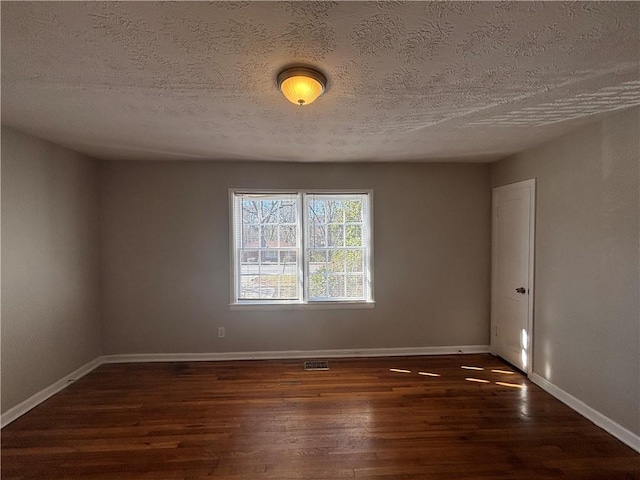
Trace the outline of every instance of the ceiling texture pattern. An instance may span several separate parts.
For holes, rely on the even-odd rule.
[[[24,2],[2,2],[2,122],[101,159],[190,159],[300,161],[491,161],[540,143],[614,110],[640,104],[640,2],[69,2]],[[285,66],[312,65],[327,75],[327,92],[311,105],[300,107],[290,104],[277,89],[276,76]]]

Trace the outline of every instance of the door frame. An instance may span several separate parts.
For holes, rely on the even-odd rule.
[[[491,319],[490,342],[490,352],[496,356],[494,339],[497,326],[496,318],[497,266],[497,201],[497,196],[499,192],[503,192],[514,189],[520,189],[524,187],[528,187],[530,196],[529,217],[529,261],[528,284],[529,282],[527,321],[527,350],[528,354],[526,372],[528,376],[533,372],[533,339],[534,317],[534,286],[535,246],[536,189],[536,178],[499,186],[492,188],[492,211],[491,215],[492,221],[492,258],[491,263],[492,267],[491,274]]]

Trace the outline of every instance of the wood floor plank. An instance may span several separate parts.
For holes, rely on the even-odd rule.
[[[247,479],[437,479],[640,479],[640,455],[528,381],[522,374],[490,355],[463,355],[455,356],[411,357],[331,360],[329,371],[304,371],[300,360],[215,362],[195,362],[103,365],[3,429],[1,441],[2,479],[99,480],[193,480],[210,478]]]

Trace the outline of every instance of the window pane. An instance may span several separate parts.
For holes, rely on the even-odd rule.
[[[310,298],[327,298],[327,283],[326,268],[322,267],[319,268],[313,273],[310,272],[309,279],[309,294]]]
[[[327,259],[327,254],[326,250],[309,250],[309,263],[311,264],[318,263],[322,263],[322,264],[326,263]]]
[[[345,203],[345,222],[362,222],[362,202],[359,200],[347,200]]]
[[[346,275],[346,296],[349,298],[362,298],[364,294],[363,283],[364,278],[363,275]]]
[[[242,221],[243,224],[258,224],[258,208],[259,203],[255,201],[247,199],[242,199],[242,207],[241,211]]]
[[[295,224],[297,215],[297,203],[294,201],[283,201],[281,204],[281,208],[279,209],[280,223],[284,223]]]
[[[307,219],[308,224],[305,229],[307,248],[307,270],[310,276],[308,292],[309,300],[324,300],[345,299],[366,300],[368,296],[366,275],[367,269],[365,264],[368,232],[367,201],[367,194],[309,194],[306,199]],[[316,247],[325,247],[320,250]]]
[[[309,248],[323,247],[327,245],[326,238],[326,226],[319,224],[311,224],[308,230],[309,234],[308,235],[307,241]]]
[[[362,250],[349,250],[345,252],[346,260],[346,272],[363,272],[364,263],[363,252]]]
[[[280,256],[280,263],[284,265],[289,264],[297,264],[297,251],[295,250],[280,250],[279,254]]]
[[[330,272],[345,272],[345,250],[328,250],[328,260],[327,265]]]
[[[343,229],[343,225],[330,224],[328,227],[328,240],[327,242],[328,246],[344,246]]]
[[[298,297],[297,291],[298,287],[296,272],[291,274],[279,276],[280,286],[279,298],[284,299],[297,299]]]
[[[325,212],[325,202],[321,200],[317,200],[311,199],[308,204],[308,210],[309,220],[313,223],[326,223]]]
[[[261,230],[260,247],[267,247],[271,248],[278,247],[277,229],[277,225],[264,225],[259,229]]]
[[[242,229],[242,248],[255,248],[259,246],[259,227],[255,225],[249,225],[243,224]]]
[[[279,247],[293,247],[297,246],[297,227],[294,225],[279,225]]]
[[[347,246],[363,246],[362,231],[362,225],[347,225],[345,228],[345,238]]]
[[[256,250],[242,250],[240,253],[240,262],[244,264],[245,263],[255,263],[258,261],[260,253]]]
[[[259,293],[259,284],[256,280],[257,276],[247,275],[240,275],[240,293],[239,298],[248,299],[256,299],[260,298]]]
[[[328,279],[329,281],[329,298],[346,298],[345,289],[345,275],[330,275]]]
[[[327,222],[337,222],[341,223],[344,222],[344,213],[341,200],[330,199],[326,200],[327,216]]]
[[[235,194],[234,229],[236,233],[236,245],[238,252],[236,256],[237,288],[237,300],[296,300],[301,298],[299,272],[299,268],[298,209],[298,195],[264,194]]]

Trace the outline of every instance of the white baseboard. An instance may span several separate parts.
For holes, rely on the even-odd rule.
[[[103,363],[165,362],[186,361],[220,361],[243,360],[270,359],[328,358],[406,356],[483,353],[489,353],[489,345],[475,345],[469,346],[422,347],[387,348],[355,349],[307,350],[240,352],[193,353],[141,354],[124,354],[108,355],[103,357]]]
[[[580,400],[568,393],[534,372],[529,375],[530,380],[547,392],[573,409],[580,414],[636,451],[640,452],[640,437],[594,409],[590,407]]]
[[[4,427],[65,388],[72,383],[90,372],[99,366],[104,362],[102,356],[97,358],[62,378],[53,384],[38,392],[19,404],[8,410],[0,416],[0,429]]]

